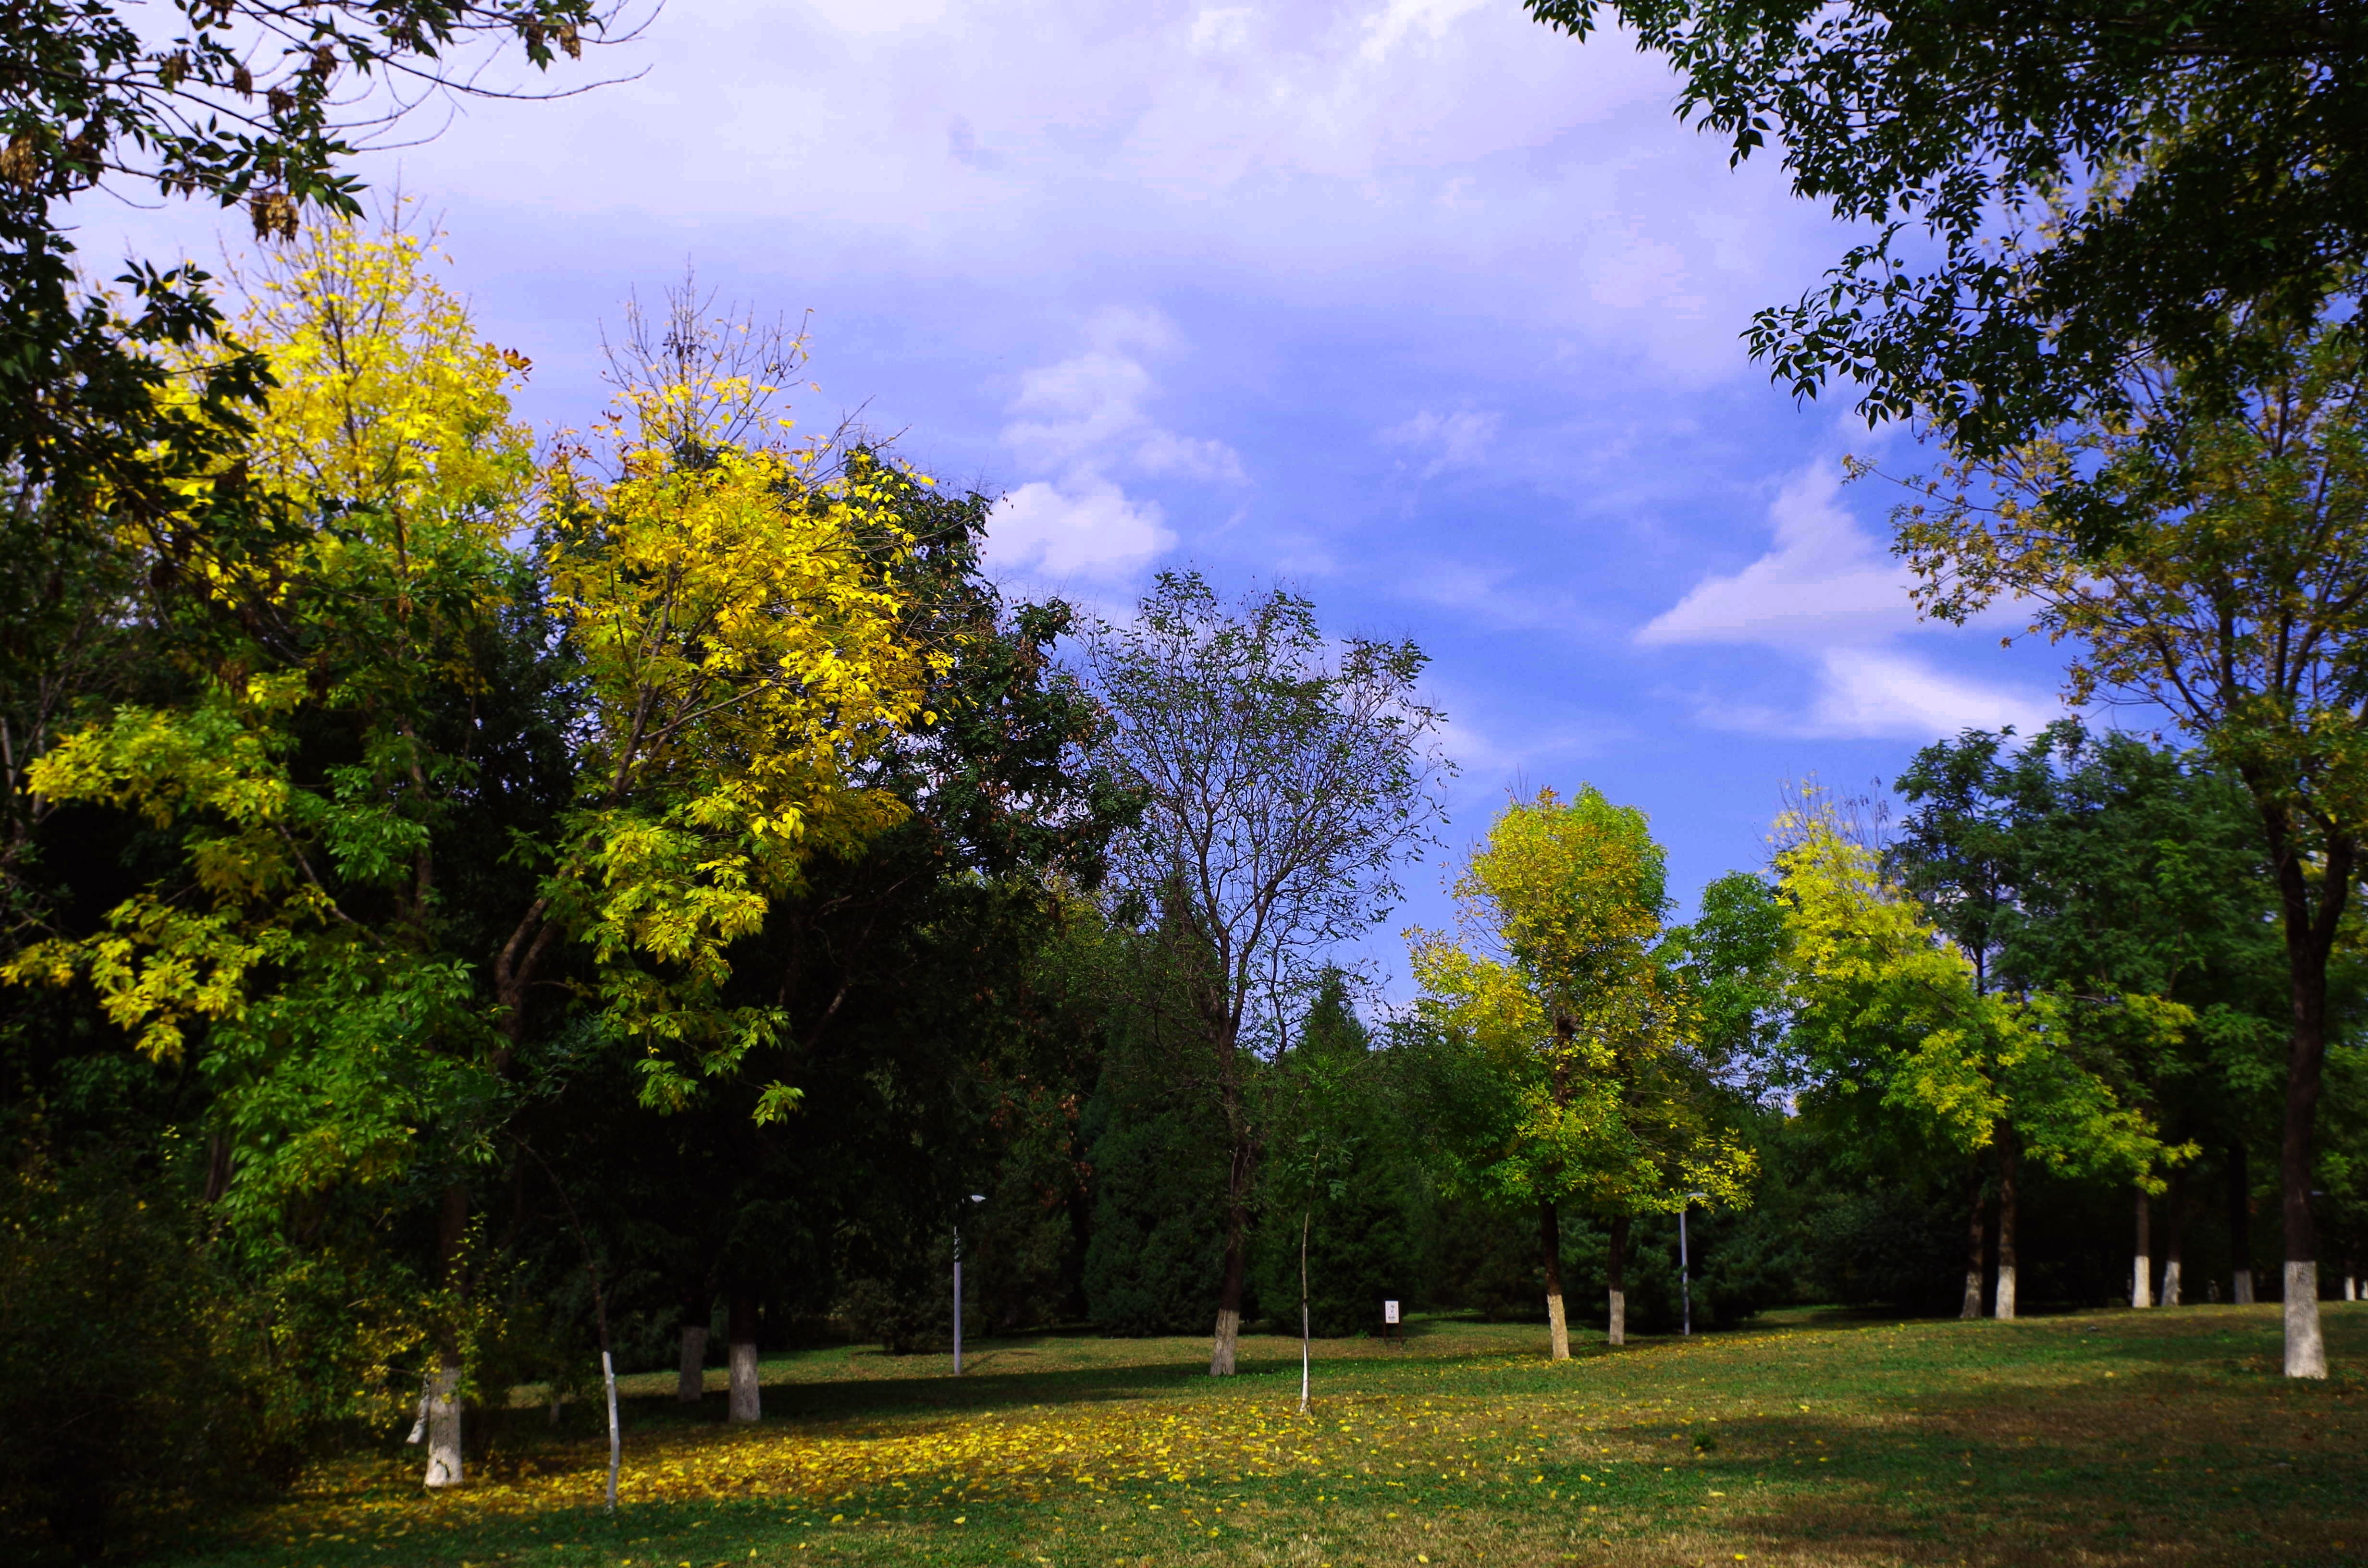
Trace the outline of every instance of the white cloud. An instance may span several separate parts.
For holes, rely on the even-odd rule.
[[[1237,482],[1245,478],[1238,454],[1222,441],[1181,436],[1155,423],[1146,406],[1157,397],[1157,384],[1143,355],[1175,351],[1182,346],[1173,324],[1156,312],[1115,310],[1099,312],[1087,324],[1087,348],[1078,355],[1022,372],[1009,410],[1021,416],[1005,426],[1001,437],[1027,468],[1097,475],[1112,472]]]
[[[1427,478],[1452,469],[1476,466],[1485,458],[1503,421],[1500,413],[1467,409],[1443,415],[1424,409],[1405,422],[1383,431],[1380,437],[1387,444],[1409,448],[1431,456],[1424,472]]]
[[[1910,630],[1918,623],[1908,590],[1913,579],[1837,503],[1840,477],[1836,466],[1820,463],[1803,472],[1782,489],[1769,510],[1775,535],[1774,549],[1736,574],[1706,578],[1640,631],[1636,639],[1646,645],[1715,642],[1815,644],[1844,637],[1861,640]]]
[[[1246,478],[1238,454],[1224,441],[1179,434],[1158,424],[1149,411],[1160,390],[1146,358],[1182,351],[1184,344],[1173,324],[1157,312],[1108,308],[1085,322],[1083,352],[1019,373],[1001,437],[1026,471],[1054,475],[1024,483],[999,503],[988,520],[988,556],[998,567],[1043,579],[1082,575],[1116,583],[1130,576],[1176,543],[1157,503],[1128,496],[1119,480],[1130,476],[1239,483]]]
[[[2061,713],[2045,696],[1949,673],[1893,645],[1908,632],[1932,629],[1918,619],[1908,592],[1913,578],[1837,503],[1840,478],[1835,466],[1820,462],[1785,484],[1770,508],[1774,548],[1738,572],[1706,578],[1635,634],[1642,645],[1736,644],[1779,649],[1809,666],[1816,690],[1804,709],[1781,710],[1715,697],[1700,704],[1702,720],[1713,727],[1806,736],[1921,738],[2010,723],[2028,732]]]
[[[986,553],[991,563],[1000,569],[1042,579],[1082,577],[1110,583],[1127,578],[1175,544],[1175,535],[1165,527],[1156,503],[1130,500],[1116,485],[1088,481],[1069,490],[1040,480],[1023,484],[1002,498],[989,517]]]
[[[1975,729],[1994,730],[2009,723],[2028,734],[2065,712],[2045,699],[1949,675],[1911,655],[1865,647],[1827,649],[1820,656],[1821,687],[1804,724],[1793,726],[1801,733],[1843,736],[1893,736],[1921,738]]]
[[[1481,7],[1487,0],[1389,0],[1383,9],[1365,20],[1366,37],[1360,54],[1369,63],[1382,61],[1418,30],[1428,40],[1438,41],[1468,14]]]

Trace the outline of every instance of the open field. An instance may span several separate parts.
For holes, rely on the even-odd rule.
[[[557,1436],[516,1416],[461,1494],[424,1497],[410,1454],[325,1464],[286,1504],[222,1524],[189,1568],[530,1563],[605,1568],[723,1568],[748,1563],[1131,1564],[2328,1564],[2368,1561],[2368,1306],[2328,1307],[2337,1377],[2316,1386],[2276,1377],[2279,1309],[2209,1307],[2036,1318],[2017,1323],[1873,1322],[1805,1312],[1713,1338],[1588,1347],[1561,1368],[1542,1359],[1542,1329],[1447,1322],[1420,1323],[1403,1350],[1364,1341],[1318,1345],[1315,1416],[1296,1415],[1297,1343],[1245,1341],[1247,1376],[1209,1381],[1201,1341],[1047,1338],[983,1344],[959,1384],[935,1358],[835,1348],[769,1359],[761,1426],[727,1429],[717,1392],[697,1411],[672,1403],[672,1376],[631,1380],[623,1506],[613,1521],[598,1507],[605,1446],[587,1406]]]

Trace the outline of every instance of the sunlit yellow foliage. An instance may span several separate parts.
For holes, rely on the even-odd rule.
[[[1438,1019],[1491,1063],[1511,1096],[1497,1151],[1478,1170],[1480,1182],[1506,1201],[1578,1199],[1614,1214],[1676,1209],[1695,1193],[1726,1204],[1746,1201],[1755,1158],[1712,1114],[1708,1087],[1688,1055],[1698,1026],[1688,996],[1655,950],[1666,905],[1664,861],[1640,812],[1613,806],[1591,787],[1566,804],[1552,790],[1507,807],[1455,885],[1462,943],[1435,932],[1411,932],[1414,971]]]
[[[1971,961],[1928,921],[1908,896],[1884,878],[1873,852],[1847,837],[1815,806],[1780,820],[1777,864],[1793,935],[1797,1042],[1824,1060],[1841,1093],[1874,1092],[1961,1150],[1984,1148],[2002,1124],[2011,1123],[2029,1152],[2060,1170],[2128,1177],[2160,1191],[2159,1165],[2192,1154],[2192,1148],[2167,1149],[2142,1111],[2121,1104],[2109,1083],[2082,1061],[2074,1029],[2074,999],[2050,993],[2011,996],[1980,992]],[[2138,1028],[2173,1032],[2191,1021],[2188,1008],[2155,998],[2133,994],[2112,1000]]]
[[[546,560],[552,609],[581,659],[590,706],[585,719],[578,806],[559,857],[555,897],[594,946],[610,1028],[648,1044],[646,1092],[655,1104],[681,1104],[693,1083],[667,1048],[692,1046],[701,1071],[722,1071],[775,1035],[780,1020],[768,1009],[722,1005],[730,944],[757,929],[771,901],[792,888],[811,854],[848,850],[902,814],[893,795],[861,788],[850,769],[919,719],[929,662],[902,631],[895,579],[911,541],[879,521],[856,483],[816,479],[810,455],[701,441],[681,430],[681,410],[707,403],[665,388],[635,398],[631,416],[613,431],[620,448],[614,480],[597,482],[572,455],[553,470]]]

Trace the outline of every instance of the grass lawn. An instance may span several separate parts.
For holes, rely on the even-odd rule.
[[[1525,1563],[1640,1564],[2368,1564],[2368,1304],[2328,1308],[2334,1379],[2306,1386],[2277,1377],[2278,1308],[2202,1307],[1982,1323],[1869,1321],[1804,1311],[1712,1338],[1586,1346],[1562,1367],[1543,1359],[1543,1328],[1419,1322],[1403,1349],[1366,1341],[1318,1344],[1313,1418],[1297,1415],[1297,1342],[1246,1339],[1242,1377],[1208,1380],[1205,1341],[1039,1338],[982,1344],[957,1382],[942,1358],[831,1348],[768,1360],[763,1424],[727,1428],[716,1372],[704,1407],[675,1405],[671,1376],[629,1380],[623,1504],[612,1520],[598,1506],[606,1444],[585,1406],[556,1435],[518,1411],[460,1493],[423,1496],[413,1449],[324,1464],[282,1505],[220,1523],[170,1561],[211,1568],[547,1564],[554,1568],[739,1568],[743,1564],[1300,1565]]]

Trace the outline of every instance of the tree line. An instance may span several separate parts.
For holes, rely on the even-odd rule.
[[[1447,763],[1411,642],[1328,635],[1305,597],[1166,574],[1123,621],[1004,597],[979,568],[989,496],[954,494],[857,428],[799,437],[783,424],[796,335],[681,290],[611,346],[611,404],[540,445],[510,413],[529,362],[483,340],[425,233],[357,225],[356,139],[509,51],[550,70],[630,26],[581,0],[285,7],[188,0],[140,29],[103,5],[12,10],[0,196],[0,463],[7,471],[0,1037],[11,1160],[0,1239],[0,1510],[11,1533],[96,1555],[126,1505],[279,1485],[324,1445],[415,1438],[428,1485],[460,1483],[536,1382],[564,1421],[601,1369],[674,1364],[688,1399],[720,1358],[730,1419],[760,1415],[759,1348],[848,1329],[906,1351],[937,1342],[956,1216],[989,1322],[1211,1333],[1212,1374],[1235,1371],[1245,1324],[1371,1331],[1379,1299],[1539,1317],[1565,1356],[1575,1310],[1617,1341],[1670,1320],[1669,1219],[1702,1215],[1706,1322],[1807,1298],[2012,1315],[2032,1301],[2282,1300],[2289,1374],[2325,1375],[2317,1300],[2356,1290],[2363,1098],[2358,1027],[2362,551],[2356,17],[2257,0],[2151,14],[1622,4],[1612,9],[1680,69],[1683,109],[1748,156],[1777,142],[1797,191],[1879,231],[1799,306],[1762,313],[1753,346],[1800,392],[1842,376],[1943,454],[1895,516],[1926,613],[1957,621],[2002,605],[2066,648],[2069,695],[2135,723],[1956,737],[1896,779],[1900,816],[1805,790],[1775,821],[1768,863],[1714,881],[1682,924],[1646,817],[1588,787],[1510,799],[1461,862],[1453,930],[1407,934],[1418,999],[1383,1008],[1341,955],[1391,915],[1406,855],[1440,840]],[[208,199],[249,215],[263,256],[223,277],[135,263],[108,290],[76,272],[66,208],[97,190]],[[1540,19],[1585,36],[1598,7],[1536,4]]]

